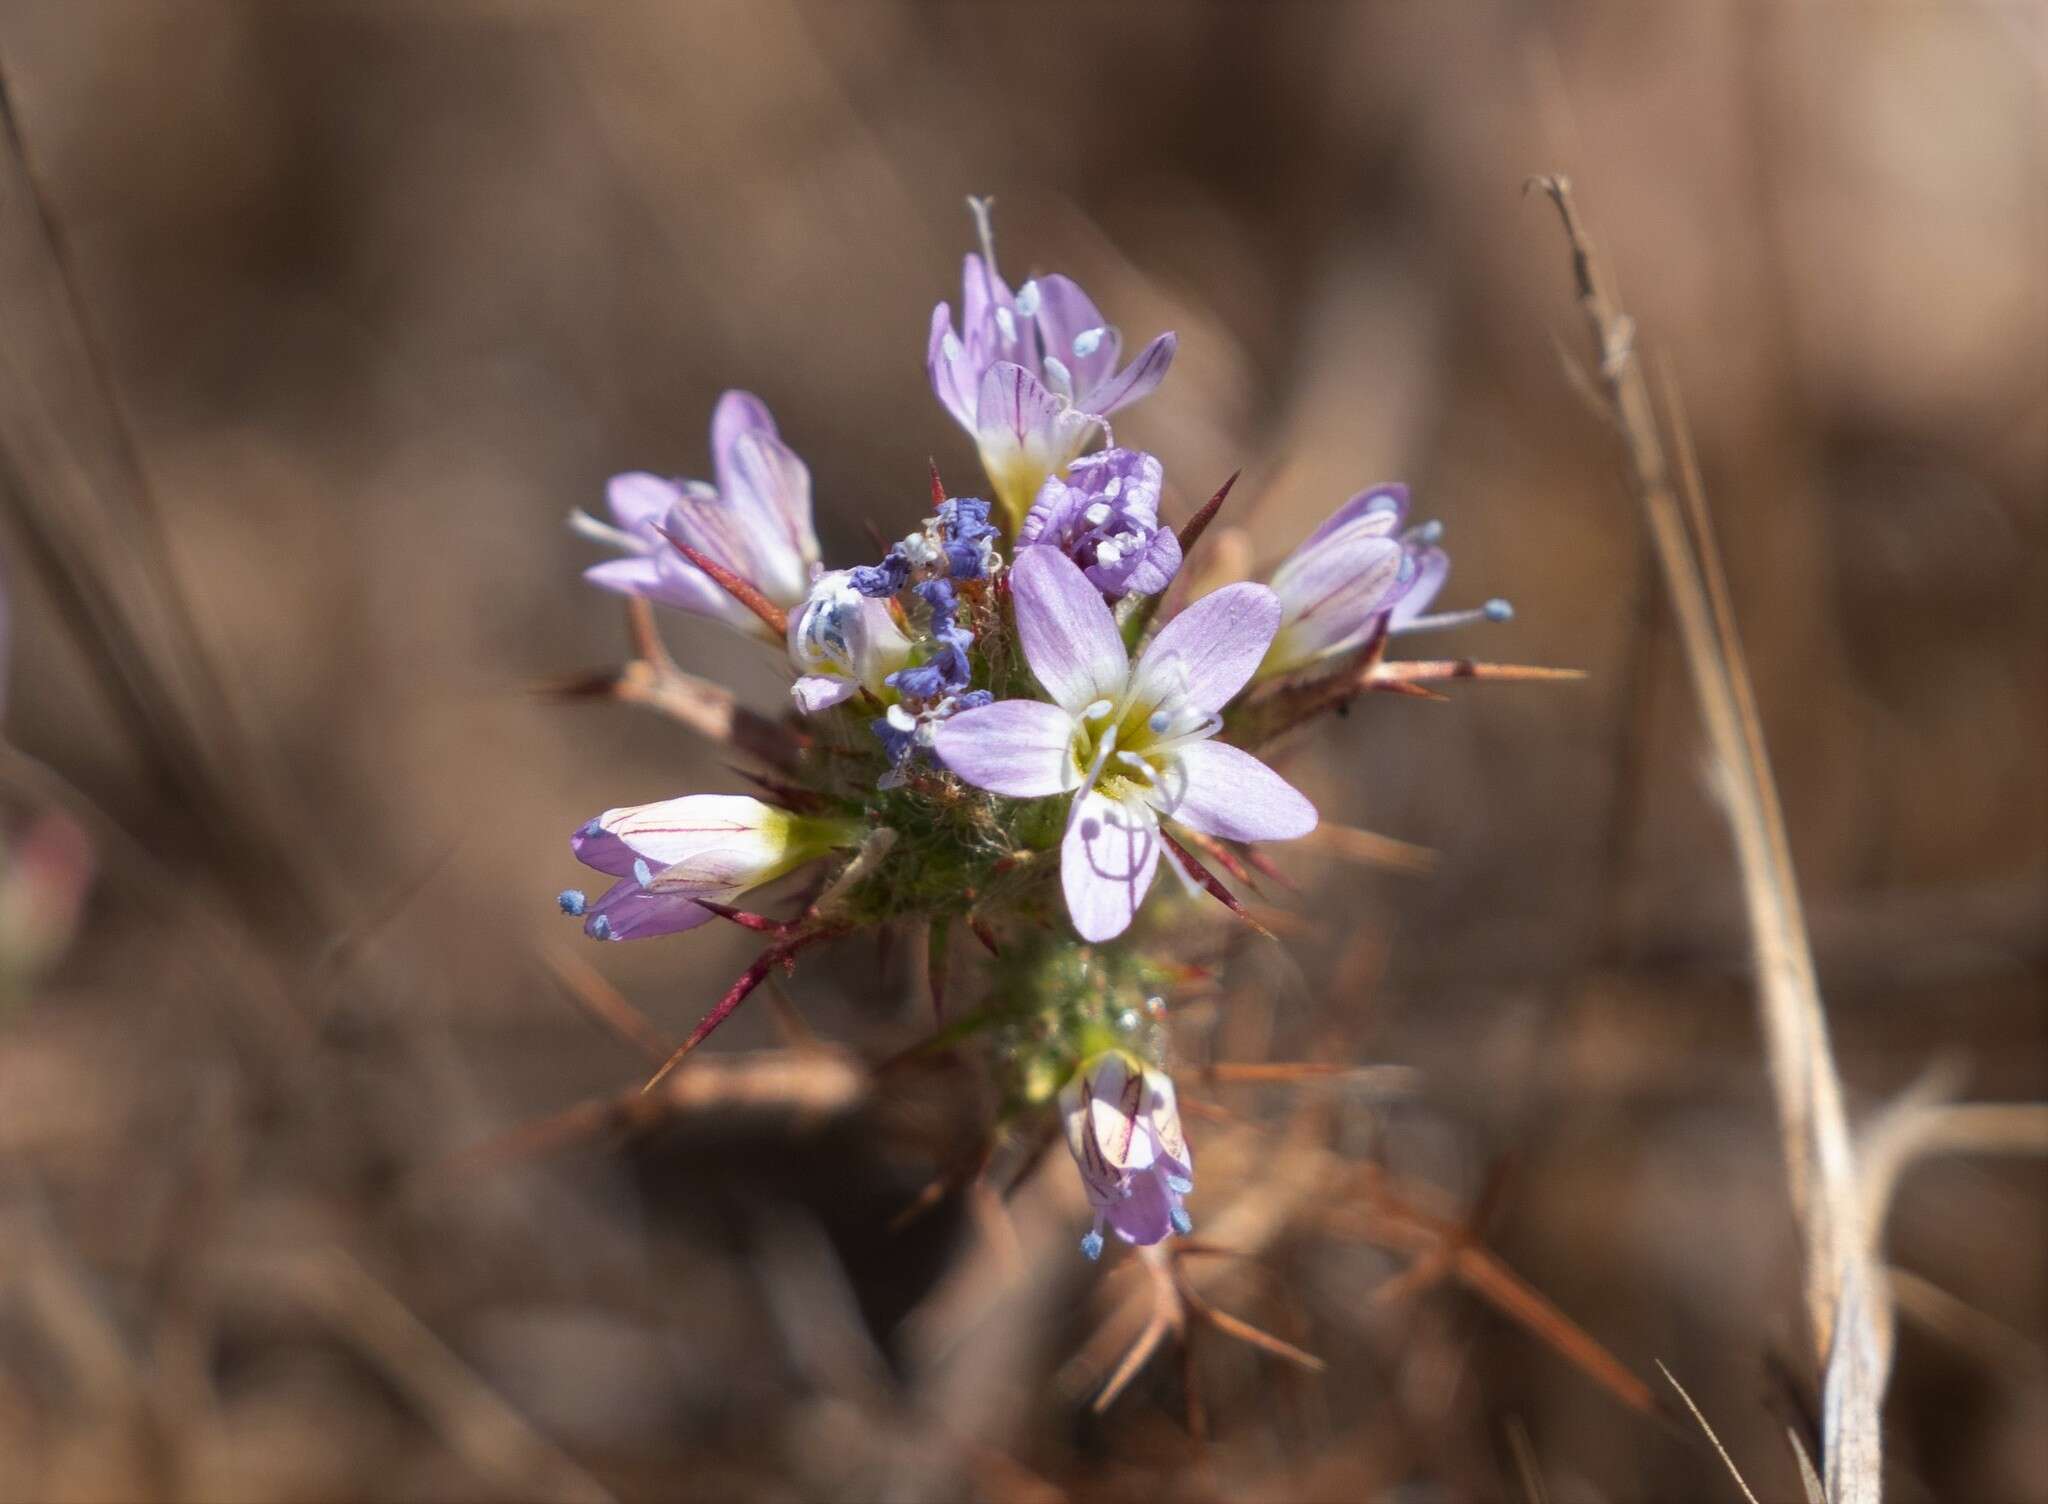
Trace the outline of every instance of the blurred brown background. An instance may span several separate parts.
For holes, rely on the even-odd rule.
[[[1163,456],[1183,513],[1239,465],[1252,552],[1269,561],[1360,484],[1400,477],[1450,530],[1453,605],[1509,594],[1519,617],[1443,646],[1591,671],[1577,686],[1467,686],[1450,706],[1376,699],[1329,728],[1296,771],[1332,815],[1440,852],[1421,878],[1287,854],[1310,926],[1239,961],[1177,1042],[1190,1059],[1329,1058],[1415,1067],[1420,1093],[1392,1105],[1278,1088],[1212,1089],[1234,1121],[1196,1124],[1198,1226],[1276,1175],[1304,1139],[1384,1161],[1467,1209],[1491,1183],[1488,1245],[1640,1376],[1670,1365],[1766,1499],[1797,1494],[1783,1430],[1812,1384],[1736,886],[1681,669],[1614,446],[1559,360],[1580,345],[1562,240],[1525,174],[1570,172],[1643,339],[1683,386],[1762,699],[1852,1111],[1866,1113],[1946,1057],[1985,1100],[2048,1096],[2043,920],[2048,849],[2048,10],[2033,5],[1217,4],[12,4],[0,9],[0,64],[61,263],[13,154],[0,227],[0,415],[13,507],[71,542],[68,565],[10,526],[9,825],[54,800],[93,824],[102,868],[78,943],[0,1022],[0,1495],[9,1498],[1307,1498],[1632,1500],[1736,1497],[1694,1431],[1643,1419],[1482,1302],[1448,1287],[1373,1304],[1404,1264],[1290,1210],[1218,1298],[1328,1360],[1317,1379],[1211,1337],[1191,1364],[1210,1434],[1192,1439],[1170,1354],[1096,1418],[1097,1324],[1144,1285],[1079,1259],[1080,1192],[1054,1160],[1018,1194],[1012,1247],[954,1197],[900,1234],[887,1227],[985,1111],[968,1077],[916,1080],[871,1103],[853,1072],[812,1112],[723,1104],[490,1170],[448,1158],[510,1126],[633,1085],[642,1062],[575,1012],[543,956],[566,950],[679,1034],[751,952],[732,931],[597,950],[552,912],[572,827],[606,806],[740,784],[683,731],[633,709],[537,699],[529,685],[621,655],[617,606],[576,579],[591,553],[561,522],[626,467],[704,475],[709,406],[726,385],[760,392],[813,470],[827,552],[847,562],[920,514],[927,454],[963,487],[974,459],[925,386],[924,330],[972,238],[962,196],[992,192],[1005,268],[1072,272],[1132,336],[1180,331],[1174,374],[1118,431]],[[1960,1159],[1916,1170],[1889,1225],[1888,1255],[1914,1277],[1887,1419],[1896,1499],[2048,1499],[2048,1179],[2037,1162]],[[789,984],[812,1027],[876,1059],[923,1027],[915,986],[853,944]],[[666,623],[677,656],[772,705],[777,665],[710,629]],[[719,1059],[780,1044],[769,1007],[750,1007],[719,1038]]]

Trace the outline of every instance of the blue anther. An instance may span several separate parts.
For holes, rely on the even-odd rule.
[[[1425,545],[1433,545],[1440,541],[1444,533],[1445,527],[1441,520],[1432,519],[1419,525],[1414,531],[1414,536],[1417,541]]]
[[[557,903],[562,913],[572,917],[581,917],[585,912],[587,900],[583,891],[574,889],[567,889],[558,894]]]
[[[591,938],[602,941],[613,938],[611,923],[607,915],[601,913],[591,917],[586,926],[586,930]]]
[[[1080,1241],[1081,1252],[1092,1262],[1099,1260],[1103,1250],[1103,1238],[1098,1231],[1090,1230]]]
[[[1506,622],[1514,617],[1514,609],[1511,602],[1503,598],[1495,598],[1486,602],[1482,609],[1483,614],[1487,620],[1495,622]]]
[[[636,858],[633,865],[633,874],[637,883],[644,889],[651,886],[652,876],[650,866],[644,858]]]
[[[1179,1234],[1186,1236],[1192,1233],[1193,1227],[1192,1219],[1184,1207],[1176,1205],[1172,1210],[1171,1215],[1172,1225]]]
[[[1169,1174],[1166,1178],[1166,1183],[1170,1190],[1179,1195],[1186,1195],[1191,1193],[1194,1187],[1191,1179],[1182,1176]]]

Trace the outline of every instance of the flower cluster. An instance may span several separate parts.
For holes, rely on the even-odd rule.
[[[1245,913],[1215,869],[1242,878],[1254,844],[1299,839],[1319,823],[1312,801],[1258,754],[1262,743],[1367,688],[1389,635],[1507,611],[1425,616],[1449,569],[1436,525],[1409,526],[1406,488],[1375,486],[1349,499],[1260,582],[1234,582],[1187,600],[1180,568],[1214,506],[1179,532],[1162,522],[1168,475],[1158,456],[1115,444],[1107,418],[1157,388],[1175,355],[1175,336],[1161,333],[1124,364],[1119,333],[1072,280],[1048,273],[1011,288],[998,274],[984,216],[982,252],[967,256],[959,322],[946,302],[934,309],[926,358],[934,395],[976,439],[992,499],[948,493],[933,468],[929,515],[874,562],[825,570],[813,525],[810,477],[757,397],[728,392],[712,417],[712,484],[629,473],[609,485],[610,523],[575,513],[574,526],[621,555],[586,571],[597,586],[713,620],[786,654],[791,711],[748,747],[769,764],[756,795],[699,793],[605,812],[575,831],[573,855],[613,881],[595,900],[572,888],[558,902],[600,941],[674,934],[722,917],[772,935],[775,943],[705,1018],[677,1058],[720,1024],[769,970],[804,947],[861,928],[912,924],[932,936],[936,968],[951,924],[962,920],[999,958],[989,975],[995,1068],[1013,1102],[1060,1115],[1096,1222],[1083,1247],[1098,1255],[1104,1228],[1138,1245],[1188,1230],[1193,1161],[1180,1126],[1156,992],[1173,978],[1128,941],[1164,863],[1198,903],[1208,894]],[[816,869],[791,918],[777,920],[733,907],[742,897],[803,869]]]

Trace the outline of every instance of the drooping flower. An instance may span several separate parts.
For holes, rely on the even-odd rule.
[[[768,635],[762,620],[687,559],[671,540],[680,540],[757,588],[769,601],[788,610],[804,604],[819,568],[820,548],[813,528],[810,474],[800,459],[782,442],[765,404],[749,393],[728,390],[718,402],[711,427],[715,485],[633,472],[612,478],[606,498],[616,526],[576,512],[570,520],[579,532],[620,549],[625,556],[587,568],[585,578],[600,587],[706,616],[758,637]]]
[[[730,905],[737,897],[839,847],[857,844],[860,832],[855,821],[795,814],[746,795],[696,795],[610,810],[581,826],[571,840],[571,848],[581,863],[619,879],[594,902],[572,888],[559,897],[563,912],[584,919],[586,933],[600,941],[642,938],[692,929],[715,916],[698,899]]]
[[[1374,487],[1356,494],[1333,513],[1273,572],[1270,583],[1282,606],[1281,624],[1259,669],[1259,677],[1288,673],[1363,643],[1381,617],[1392,611],[1419,581],[1418,561],[1399,535],[1409,502],[1405,485]]]
[[[791,690],[798,709],[808,716],[846,701],[864,688],[878,699],[884,698],[889,678],[909,661],[912,645],[884,600],[865,596],[853,584],[853,571],[838,570],[819,577],[802,607],[791,614],[788,638],[789,656],[798,673]]]
[[[1402,530],[1409,504],[1408,488],[1402,485],[1384,485],[1363,490],[1338,508],[1274,572],[1269,583],[1283,604],[1281,625],[1256,676],[1262,679],[1293,672],[1361,646],[1384,618],[1390,633],[1453,625],[1476,619],[1504,620],[1513,613],[1507,602],[1497,599],[1474,611],[1435,617],[1423,615],[1447,578],[1450,557],[1439,545],[1443,525],[1434,521]]]
[[[1255,584],[1233,584],[1206,596],[1170,620],[1133,664],[1102,594],[1066,555],[1050,547],[1024,549],[1010,569],[1016,621],[1025,658],[1052,703],[1014,698],[958,714],[937,727],[934,748],[947,767],[971,784],[1013,798],[1073,797],[1061,850],[1062,888],[1077,932],[1090,941],[1105,941],[1126,929],[1157,874],[1162,817],[1223,840],[1248,841],[1297,838],[1315,828],[1317,812],[1299,792],[1251,754],[1212,739],[1222,725],[1221,711],[1251,677],[1279,624],[1281,605],[1272,591]]]
[[[1182,1199],[1193,1190],[1191,1154],[1182,1131],[1173,1084],[1163,1071],[1141,1064],[1119,1050],[1106,1050],[1087,1061],[1061,1091],[1059,1100],[1067,1141],[1095,1215],[1094,1227],[1082,1240],[1082,1249],[1091,1260],[1100,1257],[1105,1222],[1126,1243],[1152,1246],[1176,1231],[1184,1235],[1193,1229]]]
[[[965,257],[960,328],[956,331],[948,302],[934,308],[928,343],[928,371],[935,395],[978,443],[993,487],[1014,526],[1020,520],[1047,474],[1059,473],[1087,445],[1103,418],[1155,390],[1171,364],[1177,339],[1171,332],[1157,336],[1120,370],[1121,337],[1074,281],[1056,274],[1028,280],[1013,293],[994,268],[991,254]]]
[[[1018,532],[1018,546],[1054,546],[1073,560],[1104,595],[1116,600],[1128,594],[1149,595],[1163,590],[1179,569],[1182,551],[1174,530],[1161,526],[1158,513],[1164,466],[1150,454],[1117,447],[1071,461],[1065,476],[1048,476]]]

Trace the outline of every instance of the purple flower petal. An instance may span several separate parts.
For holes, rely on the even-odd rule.
[[[1118,697],[1130,676],[1127,650],[1100,592],[1064,554],[1046,546],[1024,549],[1011,568],[1011,580],[1019,634],[1029,666],[1050,697],[1070,715],[1078,715],[1096,699]]]
[[[734,882],[751,885],[765,880],[762,870],[775,864],[791,817],[749,796],[697,794],[612,810],[599,817],[600,825],[656,870],[682,866],[673,873],[657,870],[653,884],[672,887],[681,882],[722,886]]]
[[[800,713],[806,715],[814,715],[842,703],[856,694],[861,686],[850,678],[809,674],[799,676],[791,686],[792,697]]]
[[[995,793],[1016,798],[1046,797],[1077,786],[1080,778],[1071,750],[1074,728],[1073,718],[1058,706],[1039,701],[1011,699],[956,714],[937,725],[933,749],[948,768],[966,781]]]
[[[1163,1182],[1158,1175],[1149,1172],[1133,1175],[1128,1195],[1103,1208],[1108,1223],[1122,1241],[1141,1246],[1149,1246],[1163,1241],[1172,1231],[1172,1205]]]
[[[959,423],[970,432],[974,432],[978,392],[977,372],[973,368],[964,346],[952,329],[950,304],[942,302],[934,307],[928,343],[927,369],[933,392]]]
[[[1124,370],[1093,390],[1081,394],[1076,403],[1092,413],[1105,415],[1149,395],[1164,379],[1177,348],[1177,336],[1169,331],[1153,339]]]
[[[1074,395],[1090,393],[1115,371],[1121,339],[1086,293],[1067,276],[1054,274],[1035,279],[1041,299],[1037,317],[1046,355],[1057,359],[1071,371]]]
[[[1262,660],[1279,624],[1282,610],[1278,596],[1262,585],[1244,583],[1226,586],[1200,599],[1166,624],[1142,655],[1133,673],[1133,696],[1150,704],[1185,702],[1206,713],[1219,711],[1247,682]]]
[[[990,470],[1027,461],[1042,472],[1061,469],[1083,446],[1095,419],[1055,395],[1025,367],[1005,360],[988,367],[977,398],[975,432]]]
[[[1409,508],[1410,497],[1407,485],[1395,483],[1370,487],[1354,495],[1332,513],[1294,552],[1297,556],[1322,543],[1341,530],[1357,527],[1363,528],[1372,536],[1392,536],[1398,532]]]
[[[1171,528],[1161,526],[1153,535],[1142,556],[1125,577],[1123,583],[1125,593],[1141,595],[1156,594],[1164,590],[1178,572],[1182,562],[1182,550],[1177,536]]]
[[[1072,920],[1081,938],[1096,942],[1112,939],[1127,928],[1155,878],[1161,847],[1155,817],[1144,804],[1124,804],[1097,791],[1090,791],[1073,812],[1062,846],[1061,865],[1062,886]]]
[[[727,605],[737,606],[707,578],[679,558],[674,566],[657,556],[641,555],[608,560],[583,570],[584,581],[613,593],[639,597],[677,609],[727,619]]]
[[[655,892],[644,888],[629,874],[592,903],[585,914],[584,929],[593,938],[611,940],[637,939],[683,932],[698,927],[716,916],[690,895]],[[701,896],[727,902],[728,892],[706,890]]]
[[[1239,841],[1294,839],[1310,833],[1319,821],[1314,806],[1288,782],[1251,754],[1225,743],[1207,739],[1181,747],[1178,755],[1186,776],[1176,807],[1162,812],[1174,820],[1210,836]]]
[[[739,439],[754,433],[770,439],[778,439],[778,431],[766,404],[757,396],[741,390],[729,390],[722,394],[714,410],[711,433],[714,473],[720,493],[730,494],[732,456]]]
[[[1159,1162],[1184,1178],[1192,1179],[1192,1158],[1186,1142],[1178,1111],[1176,1090],[1170,1077],[1160,1070],[1148,1070],[1145,1074],[1146,1092],[1143,1109],[1154,1138]]]
[[[1272,587],[1283,604],[1283,624],[1268,655],[1268,673],[1300,666],[1364,639],[1381,613],[1386,612],[1407,588],[1400,576],[1406,551],[1398,540],[1355,527],[1332,533],[1317,544],[1303,545],[1273,575]]]
[[[624,877],[632,874],[635,861],[640,859],[615,833],[604,828],[599,817],[578,828],[570,840],[572,853],[584,864],[614,877]]]
[[[1437,547],[1429,547],[1415,554],[1416,575],[1390,613],[1390,626],[1398,629],[1425,612],[1441,590],[1448,576],[1451,561],[1446,551]]]
[[[646,472],[629,472],[612,477],[607,485],[607,504],[619,526],[631,534],[657,527],[680,497],[681,490],[674,482]]]
[[[755,558],[751,581],[780,606],[791,607],[806,598],[811,580],[810,564],[821,552],[813,529],[810,475],[802,461],[770,431],[741,433],[728,452],[721,476],[721,492]]]

